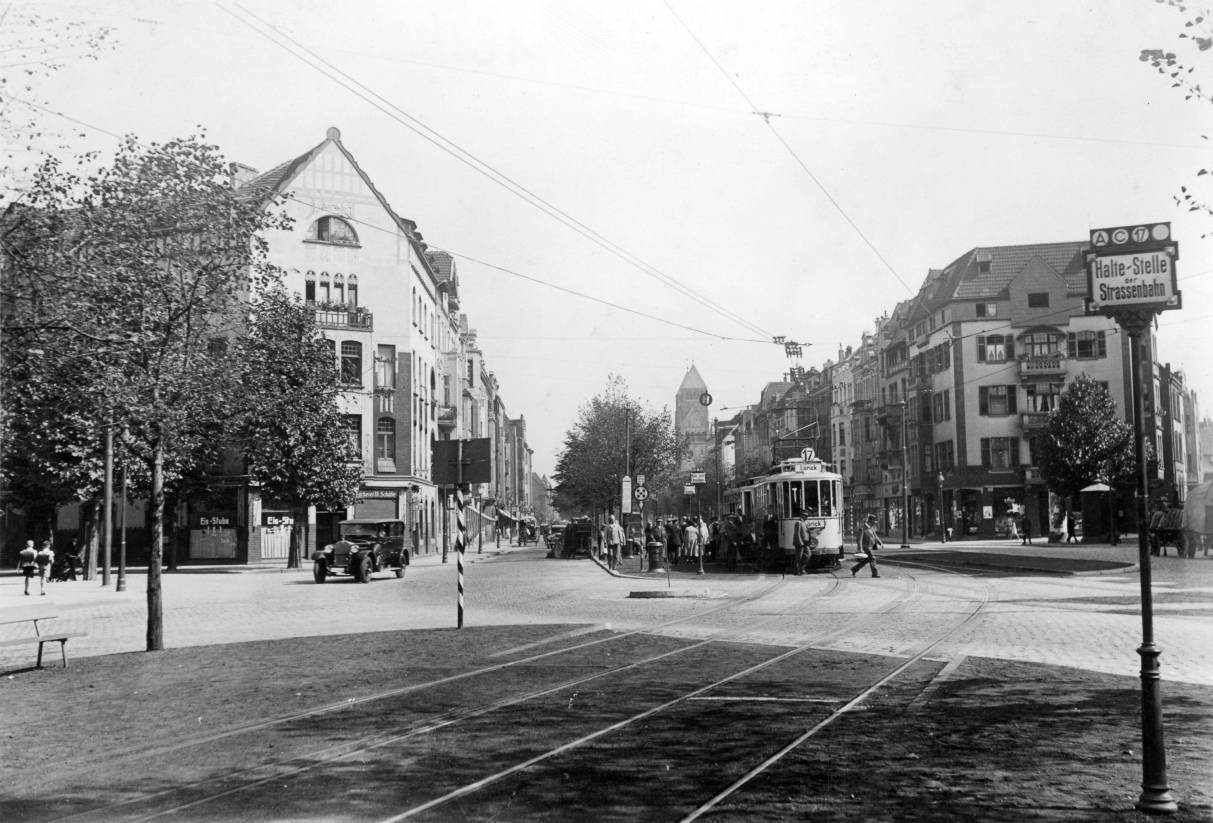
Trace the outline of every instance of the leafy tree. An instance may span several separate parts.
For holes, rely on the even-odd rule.
[[[1183,30],[1177,36],[1189,50],[1194,48],[1197,54],[1181,57],[1175,52],[1160,48],[1142,49],[1139,59],[1149,64],[1159,73],[1171,81],[1171,87],[1180,89],[1186,99],[1203,104],[1213,103],[1213,92],[1203,88],[1195,73],[1196,67],[1194,59],[1198,53],[1209,52],[1213,47],[1213,18],[1207,9],[1195,9],[1188,4],[1179,0],[1157,0],[1160,4],[1168,5],[1187,17]],[[1202,196],[1185,184],[1175,198],[1177,205],[1193,212],[1202,212],[1213,215],[1213,205],[1206,194]],[[1195,176],[1200,177],[1213,174],[1213,170],[1206,167],[1198,170]]]
[[[234,441],[244,456],[251,481],[260,485],[263,494],[291,500],[293,517],[288,568],[300,568],[309,505],[343,509],[355,500],[362,476],[362,468],[346,437],[344,422],[338,406],[338,377],[330,343],[320,336],[313,309],[277,287],[261,294],[252,304],[250,330],[236,342],[245,396],[241,404],[246,410],[233,421]]]
[[[6,263],[3,283],[5,343],[43,354],[40,364],[2,362],[6,390],[25,392],[40,402],[28,404],[14,430],[31,431],[55,421],[57,443],[11,442],[22,451],[19,460],[6,453],[6,466],[19,466],[22,460],[84,495],[95,494],[98,426],[125,432],[123,447],[144,468],[151,505],[151,542],[147,588],[147,650],[163,649],[161,585],[166,497],[198,477],[200,468],[218,460],[223,429],[243,394],[229,348],[218,344],[240,330],[249,293],[265,288],[277,274],[266,262],[262,231],[286,224],[266,200],[250,198],[231,189],[226,165],[215,147],[195,137],[144,146],[127,137],[118,149],[113,164],[85,177],[48,157],[36,174],[20,208],[10,209],[3,234]],[[48,416],[56,398],[65,400],[68,414]],[[75,463],[55,458],[66,453],[76,456]]]
[[[49,13],[32,5],[7,4],[0,12],[0,51],[4,56],[4,64],[0,71],[0,143],[3,147],[4,162],[0,165],[0,186],[6,190],[4,199],[27,186],[31,166],[37,166],[34,144],[55,141],[60,150],[66,149],[66,141],[73,137],[43,123],[46,101],[37,88],[40,82],[58,71],[68,62],[80,60],[97,60],[102,51],[114,45],[114,28]]]
[[[553,478],[557,481],[557,507],[563,511],[605,511],[617,505],[629,453],[631,477],[644,473],[647,485],[660,487],[663,476],[668,476],[677,460],[679,452],[668,409],[656,412],[643,408],[639,402],[628,395],[626,383],[619,376],[611,375],[605,391],[582,406],[575,423],[565,435],[564,447],[558,458]]]
[[[1114,400],[1104,386],[1084,376],[1080,376],[1067,387],[1038,442],[1040,466],[1043,476],[1051,490],[1064,497],[1074,497],[1086,486],[1098,481],[1113,485],[1132,482],[1136,464],[1132,429],[1118,414]]]

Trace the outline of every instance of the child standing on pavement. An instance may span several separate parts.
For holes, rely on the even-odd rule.
[[[51,548],[51,542],[48,538],[42,545],[35,556],[35,561],[40,582],[41,595],[46,595],[45,586],[52,565],[54,560],[54,554]]]
[[[17,568],[25,580],[25,589],[24,593],[26,596],[30,595],[30,582],[36,572],[37,566],[36,560],[37,552],[35,548],[33,540],[27,540],[25,547],[20,551],[19,555]]]

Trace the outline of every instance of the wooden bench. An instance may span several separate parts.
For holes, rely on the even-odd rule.
[[[51,642],[60,642],[63,665],[67,667],[65,647],[67,640],[76,637],[87,636],[82,632],[43,632],[39,621],[50,621],[58,618],[54,605],[47,604],[0,608],[0,626],[7,626],[31,623],[35,634],[29,636],[5,639],[0,639],[0,648],[12,647],[36,643],[38,647],[37,668],[42,668],[43,650],[44,644]]]

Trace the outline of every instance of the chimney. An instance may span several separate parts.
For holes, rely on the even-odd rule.
[[[229,176],[231,188],[234,190],[239,189],[254,179],[258,176],[258,171],[252,167],[247,165],[235,162],[229,163]]]

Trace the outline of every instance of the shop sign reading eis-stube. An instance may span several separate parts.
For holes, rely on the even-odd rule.
[[[1181,295],[1177,288],[1176,262],[1179,250],[1171,235],[1169,223],[1153,223],[1091,230],[1090,236],[1091,247],[1086,254],[1088,273],[1088,289],[1087,308],[1090,313],[1112,313],[1119,309],[1143,309],[1158,311],[1181,308]]]

